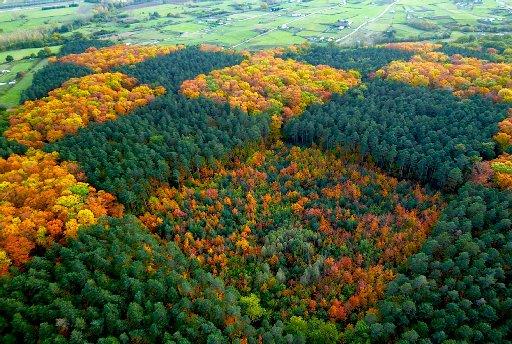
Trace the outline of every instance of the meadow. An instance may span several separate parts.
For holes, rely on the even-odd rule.
[[[11,51],[0,52],[0,76],[0,105],[7,107],[11,107],[19,104],[21,96],[21,92],[26,89],[31,85],[34,73],[46,65],[47,61],[47,58],[25,58],[32,54],[36,54],[42,49],[38,48],[30,48]],[[55,54],[60,48],[60,46],[51,46],[50,51]],[[14,60],[10,62],[6,62],[6,56],[12,56]],[[15,84],[8,84],[14,80]]]
[[[24,30],[28,30],[55,27],[79,18],[82,18],[90,14],[90,10],[95,6],[81,1],[79,7],[68,7],[43,10],[43,8],[52,6],[53,4],[36,5],[25,8],[21,7],[10,9],[0,9],[0,26],[2,34],[14,33]],[[67,2],[62,5],[68,5]]]
[[[77,1],[78,6],[43,10],[43,8],[56,4],[33,5],[8,9],[0,9],[0,41],[20,38],[26,35],[53,32],[64,39],[80,34],[90,37],[134,44],[194,44],[207,43],[240,50],[251,50],[304,43],[327,44],[332,43],[344,46],[370,45],[385,40],[408,40],[439,39],[448,40],[459,37],[469,32],[477,33],[485,31],[510,31],[511,15],[506,4],[497,0],[484,0],[480,2],[459,4],[442,0],[401,0],[395,1],[347,0],[283,1],[270,4],[255,0],[245,1],[209,0],[200,2],[182,1],[164,3],[159,1],[109,8],[104,4],[96,4]],[[20,90],[29,86],[30,75],[41,65],[24,63],[15,68],[28,67],[24,71],[28,77],[15,87],[0,86],[0,104],[10,107],[18,103]],[[0,53],[0,64],[8,53],[16,60],[38,50],[23,49]]]

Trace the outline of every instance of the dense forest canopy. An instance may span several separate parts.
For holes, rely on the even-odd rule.
[[[497,130],[497,123],[506,116],[506,107],[477,96],[461,101],[446,91],[436,91],[421,87],[412,87],[401,83],[375,79],[358,88],[350,90],[344,95],[335,95],[326,105],[314,105],[307,109],[303,115],[292,119],[284,125],[283,131],[286,138],[297,144],[316,144],[329,150],[338,146],[356,150],[364,156],[369,155],[384,169],[402,178],[411,178],[438,188],[453,190],[463,183],[471,171],[473,163],[482,159],[491,159],[496,156],[495,145],[491,137]]]
[[[433,343],[441,343],[449,339],[459,342],[480,342],[509,343],[511,339],[512,323],[510,316],[512,309],[512,272],[510,268],[512,253],[512,214],[511,210],[512,196],[508,191],[498,191],[480,186],[469,184],[461,188],[458,194],[448,205],[421,251],[411,257],[404,271],[389,285],[384,299],[379,306],[381,319],[370,326],[372,337],[379,341],[395,339],[407,342],[430,339]]]
[[[60,57],[72,54],[77,54],[85,52],[89,48],[93,47],[98,49],[110,46],[114,44],[114,43],[108,40],[88,39],[82,39],[76,38],[66,42],[59,51],[58,56]]]
[[[207,73],[214,70],[241,63],[243,59],[242,55],[231,53],[224,53],[217,51],[210,51],[193,46],[178,51],[174,53],[158,57],[133,65],[118,67],[118,70],[126,74],[134,77],[141,82],[151,84],[155,84],[163,86],[170,91],[177,91],[180,87],[183,81],[193,78],[199,74]]]
[[[512,195],[512,117],[509,36],[488,40],[469,38],[450,42],[396,42],[374,47],[354,48],[309,45],[259,51],[236,51],[210,45],[192,46],[125,45],[103,40],[68,40],[54,59],[36,73],[20,107],[0,112],[0,342],[5,343],[346,343],[512,343]]]
[[[289,58],[309,63],[315,65],[328,65],[337,68],[349,70],[354,69],[359,71],[365,76],[386,65],[390,62],[396,60],[408,60],[414,53],[403,51],[383,48],[373,47],[346,49],[341,49],[335,46],[310,46],[296,51],[288,51],[281,55],[284,58]]]
[[[402,263],[410,253],[418,250],[438,216],[441,205],[438,195],[429,195],[413,184],[385,176],[370,165],[362,166],[354,156],[344,156],[339,153],[324,153],[317,149],[280,146],[270,150],[259,150],[248,157],[247,161],[202,171],[201,176],[190,181],[187,186],[178,188],[160,187],[151,198],[149,209],[152,215],[146,213],[140,220],[168,240],[172,240],[187,254],[197,258],[203,267],[245,293],[257,296],[264,311],[259,317],[273,322],[295,316],[308,320],[314,317],[341,323],[354,320],[367,309],[382,295],[386,282],[394,277],[396,266]]]
[[[94,184],[117,195],[123,204],[136,210],[142,208],[148,198],[153,180],[164,182],[176,183],[192,173],[196,172],[207,163],[211,164],[226,157],[235,148],[259,141],[269,133],[269,117],[255,118],[235,109],[203,99],[189,101],[183,96],[170,93],[155,100],[147,106],[114,122],[108,122],[101,124],[92,124],[75,135],[69,136],[47,147],[48,151],[58,151],[62,158],[78,162],[90,181]]]
[[[221,343],[231,333],[250,334],[256,330],[250,326],[248,316],[241,311],[240,294],[233,288],[224,286],[223,282],[200,269],[195,261],[185,256],[173,243],[161,244],[132,217],[119,220],[112,220],[92,226],[86,231],[81,231],[77,239],[72,239],[64,246],[57,244],[51,247],[44,256],[35,258],[29,265],[27,274],[15,270],[9,280],[2,280],[0,291],[2,329],[4,343],[44,341],[50,343],[76,343],[93,342],[108,343],[132,341],[148,342],[212,342]],[[232,326],[225,323],[231,318]]]
[[[62,85],[66,81],[70,79],[84,76],[93,73],[89,68],[67,63],[55,62],[48,64],[34,74],[33,81],[30,87],[23,91],[21,97],[21,101],[32,100],[38,99],[47,96],[50,91]]]
[[[199,72],[204,72],[230,64],[240,62],[241,57],[237,55],[202,51],[197,48],[188,48],[163,56],[154,58],[136,65],[119,69],[153,85],[162,85],[168,89],[168,93],[121,120],[87,127],[76,135],[70,136],[47,147],[47,150],[57,150],[64,159],[78,161],[87,176],[94,184],[117,195],[124,204],[131,208],[141,210],[149,196],[152,180],[176,183],[208,163],[213,163],[226,157],[235,148],[259,141],[269,133],[269,117],[254,118],[239,110],[204,99],[190,100],[172,91],[177,91],[181,82]],[[165,70],[156,66],[165,66]]]

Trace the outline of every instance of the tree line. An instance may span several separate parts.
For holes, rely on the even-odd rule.
[[[486,51],[479,50],[475,49],[470,49],[455,45],[449,44],[444,44],[440,51],[441,52],[449,56],[456,54],[462,55],[466,57],[471,57],[491,61],[495,61],[496,57],[490,54]]]
[[[325,46],[315,45],[300,50],[296,52],[290,51],[286,52],[281,56],[284,58],[289,58],[309,63],[315,65],[327,65],[344,70],[354,69],[358,70],[365,76],[395,60],[409,60],[413,53],[411,52],[382,48],[372,47],[362,48],[344,49],[334,46]]]
[[[137,64],[120,67],[113,69],[134,77],[141,83],[146,83],[152,85],[159,85],[163,86],[170,92],[177,92],[182,82],[195,77],[200,74],[204,74],[217,69],[238,64],[244,59],[241,55],[228,53],[209,51],[205,51],[196,46],[191,46],[173,53],[153,58]]]
[[[65,43],[61,48],[58,54],[59,58],[60,57],[71,54],[76,54],[81,53],[85,51],[90,47],[101,48],[110,46],[114,44],[114,42],[107,40],[92,39],[80,38],[75,38]]]

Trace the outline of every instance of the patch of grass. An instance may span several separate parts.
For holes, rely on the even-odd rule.
[[[20,60],[27,56],[31,55],[32,53],[36,54],[43,48],[28,48],[26,49],[21,49],[8,51],[0,52],[0,64],[4,63],[7,56],[10,55],[16,60]],[[49,46],[50,50],[54,53],[58,52],[61,46],[57,45],[58,46]]]
[[[8,85],[8,88],[4,90],[0,89],[0,104],[8,108],[13,107],[19,104],[21,96],[22,91],[26,89],[31,85],[34,73],[41,68],[47,63],[47,59],[39,60],[31,60],[32,65],[26,72],[24,77],[17,81],[15,85]],[[25,64],[25,61],[21,62]]]
[[[346,4],[332,0],[319,0],[304,2],[278,2],[278,11],[272,11],[259,0],[252,0],[235,2],[227,0],[211,0],[198,2],[180,2],[169,4],[140,4],[127,6],[113,12],[119,18],[105,23],[90,23],[76,30],[86,34],[92,34],[101,30],[112,32],[111,38],[133,43],[145,43],[156,40],[172,43],[196,44],[203,42],[219,44],[225,46],[234,46],[253,38],[239,47],[243,49],[264,46],[283,46],[308,40],[317,41],[322,36],[336,39],[346,36],[360,26],[356,33],[343,40],[342,44],[351,45],[357,42],[371,43],[392,25],[395,29],[397,39],[416,39],[425,33],[406,24],[408,18],[424,19],[436,23],[455,37],[461,34],[463,27],[475,28],[479,19],[493,17],[497,19],[494,25],[498,28],[503,27],[509,19],[505,11],[499,12],[493,11],[501,6],[498,0],[483,0],[481,4],[459,8],[451,0],[401,0],[398,4],[388,7],[392,1],[356,0],[348,0]],[[95,6],[90,4],[81,3],[80,8],[68,8],[45,11],[35,8],[16,13],[0,12],[0,27],[6,32],[10,32],[18,28],[31,29],[55,24],[60,25],[63,21],[75,19],[84,13],[85,6]],[[339,29],[336,24],[340,20],[348,20],[352,23],[349,28]],[[290,29],[271,31],[284,24]],[[271,30],[270,34],[257,37],[260,33]],[[160,17],[151,19],[151,15],[156,12]],[[385,9],[387,13],[380,16]]]

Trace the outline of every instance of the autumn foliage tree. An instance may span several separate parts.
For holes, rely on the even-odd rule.
[[[440,49],[444,46],[441,44],[429,42],[395,42],[391,43],[387,43],[383,45],[384,48],[404,51],[418,53],[423,53],[435,51]]]
[[[166,90],[162,87],[152,88],[146,85],[138,85],[135,79],[119,73],[99,73],[69,80],[60,87],[50,92],[48,96],[34,101],[27,101],[9,116],[10,127],[3,133],[7,138],[32,147],[41,148],[45,142],[53,142],[68,134],[74,133],[80,128],[87,126],[89,122],[102,122],[113,119],[126,114],[133,109],[147,104],[157,96],[162,95]]]
[[[101,48],[89,47],[85,52],[76,54],[70,54],[59,58],[58,61],[63,62],[72,63],[88,67],[97,72],[103,72],[107,71],[113,67],[123,65],[138,63],[157,56],[169,54],[185,47],[181,45],[169,46],[145,45],[147,46],[133,45],[116,45]]]
[[[282,115],[286,118],[300,114],[309,104],[327,101],[333,93],[343,93],[349,88],[360,83],[360,74],[355,71],[345,71],[326,66],[314,66],[289,59],[285,60],[275,57],[275,52],[255,55],[237,65],[214,71],[208,74],[202,74],[191,80],[184,81],[181,87],[181,92],[188,97],[193,98],[204,96],[219,102],[227,102],[233,107],[239,107],[246,112],[255,113],[265,112]]]
[[[442,53],[432,52],[413,56],[410,61],[394,61],[377,72],[378,76],[411,84],[415,86],[428,86],[451,90],[457,96],[466,97],[475,94],[480,94],[498,101],[512,102],[512,64],[504,63],[496,63],[460,55],[449,56]]]
[[[99,217],[107,215],[120,216],[123,212],[123,207],[115,202],[115,197],[103,191],[98,191],[87,183],[81,181],[75,165],[67,162],[59,163],[57,153],[50,154],[37,150],[29,149],[26,155],[12,155],[6,159],[0,158],[0,256],[1,272],[5,273],[10,264],[20,266],[28,261],[35,247],[48,247],[51,243],[70,237],[74,237],[80,227],[95,223]]]

